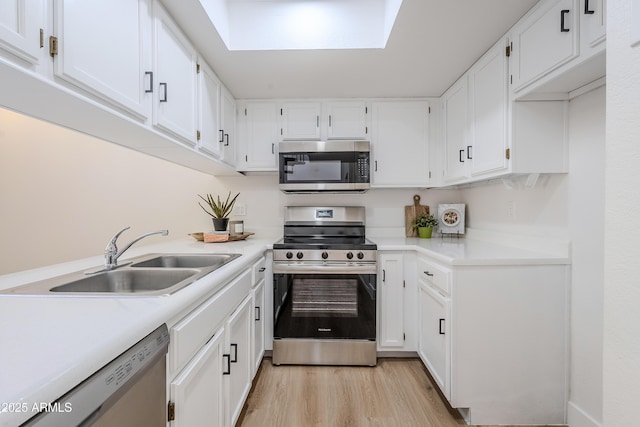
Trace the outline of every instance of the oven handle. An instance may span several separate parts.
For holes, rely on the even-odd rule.
[[[297,264],[293,265],[285,263],[281,264],[274,261],[273,266],[273,273],[280,274],[293,273],[308,274],[306,273],[325,274],[377,274],[377,269],[376,264],[357,264],[321,265]]]

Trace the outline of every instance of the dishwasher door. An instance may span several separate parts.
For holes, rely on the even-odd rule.
[[[169,334],[165,324],[157,329],[101,369],[27,422],[22,426],[54,426],[58,427],[79,426],[112,427],[166,426],[166,357],[169,341]]]

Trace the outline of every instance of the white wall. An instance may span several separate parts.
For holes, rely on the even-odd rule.
[[[18,271],[102,254],[106,244],[114,233],[127,225],[132,227],[120,237],[124,243],[146,232],[167,228],[170,232],[169,237],[153,236],[137,244],[155,243],[159,239],[180,238],[189,233],[211,227],[211,221],[197,205],[197,194],[224,190],[216,178],[73,131],[0,108],[0,274]]]
[[[568,178],[569,227],[572,245],[571,329],[571,374],[568,420],[570,427],[596,427],[602,424],[602,354],[604,263],[604,202],[605,184],[604,180],[605,124],[605,87],[593,91],[570,101],[570,168]]]
[[[632,48],[630,34],[631,25],[640,26],[640,19],[632,23],[631,0],[607,1],[607,96],[605,197],[605,248],[604,333],[603,422],[606,427],[629,426],[638,425],[638,404],[640,397],[640,230],[637,220],[640,216],[640,175],[637,171],[640,163],[640,45]],[[638,0],[633,0],[635,8],[640,7]]]

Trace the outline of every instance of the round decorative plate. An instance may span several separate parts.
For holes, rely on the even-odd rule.
[[[440,218],[443,225],[450,227],[456,226],[460,222],[461,218],[460,212],[455,209],[447,209],[442,212],[441,218]]]

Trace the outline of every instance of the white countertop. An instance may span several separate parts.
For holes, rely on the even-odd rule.
[[[525,249],[471,238],[436,237],[428,239],[418,238],[394,238],[384,237],[371,239],[377,244],[378,251],[393,251],[414,250],[447,264],[454,265],[509,265],[554,264],[569,264],[571,259],[567,256],[541,250]]]
[[[238,273],[252,265],[276,239],[258,239],[253,236],[244,241],[215,244],[208,244],[185,239],[132,249],[121,260],[149,253],[181,253],[226,252],[244,254],[235,260],[170,296],[127,296],[123,297],[0,295],[0,418],[0,426],[16,426],[33,416],[31,408],[36,404],[52,402],[78,384],[156,328],[202,301]],[[18,273],[0,276],[0,290],[63,274],[91,268],[101,265],[102,256]],[[26,413],[17,411],[25,402],[28,409]]]
[[[127,296],[123,297],[0,295],[0,423],[2,427],[15,426],[31,418],[31,406],[54,401],[163,323],[174,321],[181,315],[215,292],[238,273],[252,265],[279,238],[257,238],[253,236],[245,241],[216,244],[208,244],[185,238],[155,245],[131,248],[120,262],[124,262],[129,258],[150,253],[192,253],[219,252],[242,253],[242,256],[185,288],[169,296]],[[522,249],[470,238],[455,239],[438,237],[431,239],[378,237],[372,239],[378,246],[379,251],[417,251],[444,263],[457,265],[569,264],[569,257],[543,251]],[[93,268],[102,265],[103,256],[96,257],[0,276],[0,290],[72,272]],[[24,402],[29,409],[27,413],[14,411],[16,403],[19,409]]]

